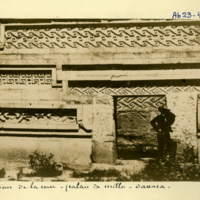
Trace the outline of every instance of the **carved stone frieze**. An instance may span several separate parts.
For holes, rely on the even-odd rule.
[[[0,71],[0,85],[51,85],[52,77],[51,72],[45,71],[35,71],[31,72],[23,71]]]
[[[156,109],[160,106],[166,105],[166,97],[164,96],[134,96],[132,97],[118,97],[117,100],[117,110],[127,110],[144,109]]]
[[[200,86],[174,86],[158,87],[156,86],[150,87],[146,86],[148,87],[121,87],[117,88],[105,87],[70,87],[69,89],[69,93],[73,95],[96,95],[100,94],[113,95],[160,95],[164,94],[163,95],[170,93],[187,92],[200,92]]]
[[[70,124],[75,124],[77,123],[76,116],[74,112],[75,111],[68,111],[65,109],[59,110],[61,109],[14,109],[16,108],[8,109],[3,108],[1,109],[0,110],[0,123],[4,123],[21,124]]]
[[[74,27],[66,26],[58,28],[49,27],[48,29],[42,28],[17,28],[19,27],[11,28],[7,27],[5,31],[5,48],[10,49],[32,49],[36,48],[40,49],[47,48],[84,48],[95,47],[93,48],[106,47],[108,48],[113,47],[159,47],[182,46],[191,46],[200,45],[200,29],[199,25],[181,26],[182,25],[176,26],[169,25],[167,26],[149,26],[144,24],[143,27],[138,27],[134,25],[130,26],[123,25],[122,27],[116,27],[113,25],[102,27],[95,26],[89,27]]]

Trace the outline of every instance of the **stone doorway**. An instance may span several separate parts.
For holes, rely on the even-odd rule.
[[[117,134],[116,132],[117,149],[118,159],[131,160],[131,159],[148,158],[155,157],[157,154],[157,134],[152,128],[150,121],[159,114],[160,114],[157,108],[162,105],[166,105],[166,99],[165,95],[154,96],[145,95],[147,96],[127,96],[119,97],[121,96],[115,98],[115,108],[116,128]]]

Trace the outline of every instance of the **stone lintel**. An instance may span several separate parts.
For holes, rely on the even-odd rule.
[[[93,102],[93,97],[88,95],[81,96],[69,95],[63,95],[62,98],[62,100],[68,104],[92,104]]]
[[[185,79],[199,79],[200,69],[177,69],[173,70],[124,70],[120,70],[100,71],[86,71],[88,72],[80,71],[71,71],[70,73],[69,80],[89,80],[94,81],[99,80],[122,81],[126,80],[124,81],[139,80],[137,81],[144,80],[164,80]]]
[[[59,61],[62,62],[62,65],[79,65],[112,64],[137,65],[141,64],[145,65],[152,64],[168,64],[191,63],[200,63],[199,51],[200,53],[200,47],[183,47],[180,49],[175,48],[171,48],[155,49],[150,47],[143,50],[131,48],[123,48],[119,50],[115,49],[105,51],[104,49],[95,50],[91,49],[83,50],[82,51],[78,50],[67,53],[64,51],[54,50],[50,52],[49,50],[41,51],[39,54],[38,52],[34,54],[32,50],[26,50],[26,52],[14,51],[4,51],[0,52],[0,65],[33,65],[33,60],[35,65],[55,65],[55,63]]]
[[[68,130],[77,131],[79,129],[78,124],[24,124],[12,123],[14,124],[9,123],[3,124],[5,123],[0,123],[0,129],[14,129],[19,130],[17,129],[24,130],[22,129],[31,130],[55,130],[59,131],[64,130]],[[58,134],[59,136],[59,133]]]

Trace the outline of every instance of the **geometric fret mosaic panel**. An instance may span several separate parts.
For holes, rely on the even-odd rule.
[[[130,97],[118,97],[117,100],[117,111],[124,110],[138,110],[143,109],[141,110],[148,109],[156,109],[160,106],[166,105],[166,97],[164,96],[134,96]]]
[[[22,71],[18,71],[12,72],[14,71],[10,71],[4,72],[6,71],[1,71],[0,74],[0,86],[3,85],[51,85],[51,72],[45,71],[36,71],[32,72]]]
[[[69,94],[76,95],[96,95],[100,94],[113,95],[164,95],[170,93],[189,92],[200,92],[200,86],[172,86],[160,87],[154,86],[152,87],[121,87],[117,88],[107,87],[69,87]]]
[[[136,27],[135,25],[131,27],[127,27],[126,24],[120,26],[122,27],[116,27],[113,25],[109,25],[109,27],[94,27],[94,25],[91,27],[78,27],[79,25],[74,28],[66,25],[60,28],[29,28],[31,27],[23,28],[18,28],[17,26],[14,28],[6,27],[5,34],[5,48],[10,49],[28,49],[59,48],[87,48],[91,47],[96,48],[104,47],[108,48],[113,47],[144,47],[148,46],[155,47],[186,46],[200,46],[200,25],[172,26],[171,25],[165,26],[149,26],[144,23],[144,27]]]

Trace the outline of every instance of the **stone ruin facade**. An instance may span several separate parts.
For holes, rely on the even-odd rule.
[[[184,149],[189,145],[193,147],[196,156],[198,157],[200,124],[199,120],[200,110],[200,80],[200,21],[168,20],[113,20],[105,21],[90,21],[49,23],[2,23],[0,28],[0,165],[6,168],[27,165],[29,154],[36,150],[40,152],[53,153],[56,161],[65,163],[72,168],[84,170],[90,169],[91,162],[113,164],[119,159],[138,159],[157,149],[156,132],[151,129],[150,121],[159,113],[157,108],[162,105],[166,105],[177,116],[172,128],[171,138],[177,144],[177,159],[181,159],[184,153]]]

